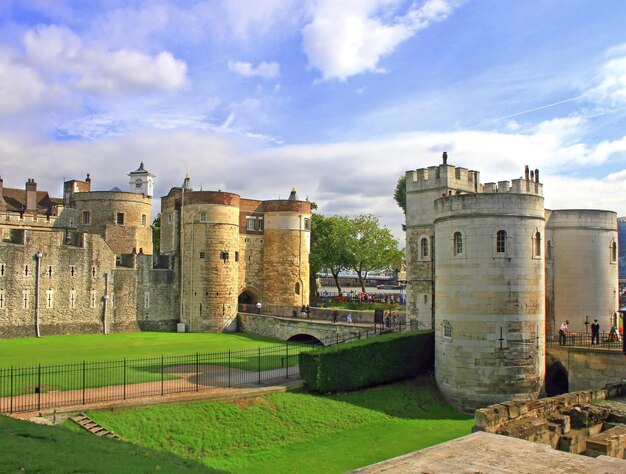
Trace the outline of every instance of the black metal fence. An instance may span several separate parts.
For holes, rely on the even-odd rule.
[[[286,344],[255,349],[181,355],[165,355],[147,358],[126,358],[117,360],[89,361],[61,364],[0,368],[0,413],[35,411],[57,407],[64,407],[123,400],[140,397],[161,396],[177,393],[198,391],[215,387],[235,387],[247,385],[277,384],[286,379],[299,378],[298,354],[315,346]],[[405,330],[410,327],[402,325],[395,328],[374,327],[363,329],[356,327],[352,334],[344,336],[336,335],[320,342],[325,345],[332,345],[371,337],[384,332]]]
[[[592,334],[589,332],[570,332],[566,334],[564,338],[560,338],[559,333],[548,335],[547,340],[547,345],[552,346],[586,347],[593,348],[599,348],[623,351],[623,342],[616,332],[601,332],[596,340],[592,340]]]

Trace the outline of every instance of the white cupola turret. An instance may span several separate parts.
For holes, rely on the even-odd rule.
[[[144,165],[141,161],[140,167],[136,170],[129,173],[130,180],[129,184],[130,188],[130,192],[139,193],[143,194],[147,197],[153,197],[153,188],[155,175],[151,173],[144,169]]]

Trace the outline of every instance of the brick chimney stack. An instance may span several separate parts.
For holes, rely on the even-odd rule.
[[[26,211],[30,211],[35,212],[37,211],[37,185],[34,179],[29,179],[26,183]]]

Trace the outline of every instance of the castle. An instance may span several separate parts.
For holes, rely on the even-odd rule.
[[[545,368],[545,340],[557,332],[561,322],[568,318],[571,331],[585,331],[584,323],[597,318],[606,330],[611,327],[618,307],[618,288],[617,217],[614,212],[595,210],[549,210],[544,208],[543,187],[539,180],[539,170],[524,169],[524,176],[514,180],[481,184],[479,172],[449,165],[444,152],[442,164],[406,172],[407,317],[417,321],[420,328],[435,328],[435,369],[437,382],[442,393],[455,406],[467,410],[508,400],[537,398],[542,390]]]
[[[29,179],[24,189],[5,188],[0,177],[0,338],[62,334],[153,330],[222,331],[236,329],[237,303],[298,306],[308,302],[311,203],[298,200],[294,189],[288,199],[263,201],[244,199],[234,193],[193,191],[188,177],[181,187],[172,188],[162,200],[161,255],[152,256],[151,204],[155,176],[142,165],[129,174],[129,190],[91,191],[91,179],[65,181],[63,198],[52,198],[47,192],[38,190],[34,179]]]

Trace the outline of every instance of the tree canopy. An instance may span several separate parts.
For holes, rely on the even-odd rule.
[[[404,174],[398,179],[394,193],[394,199],[405,215],[406,217],[406,174]]]

